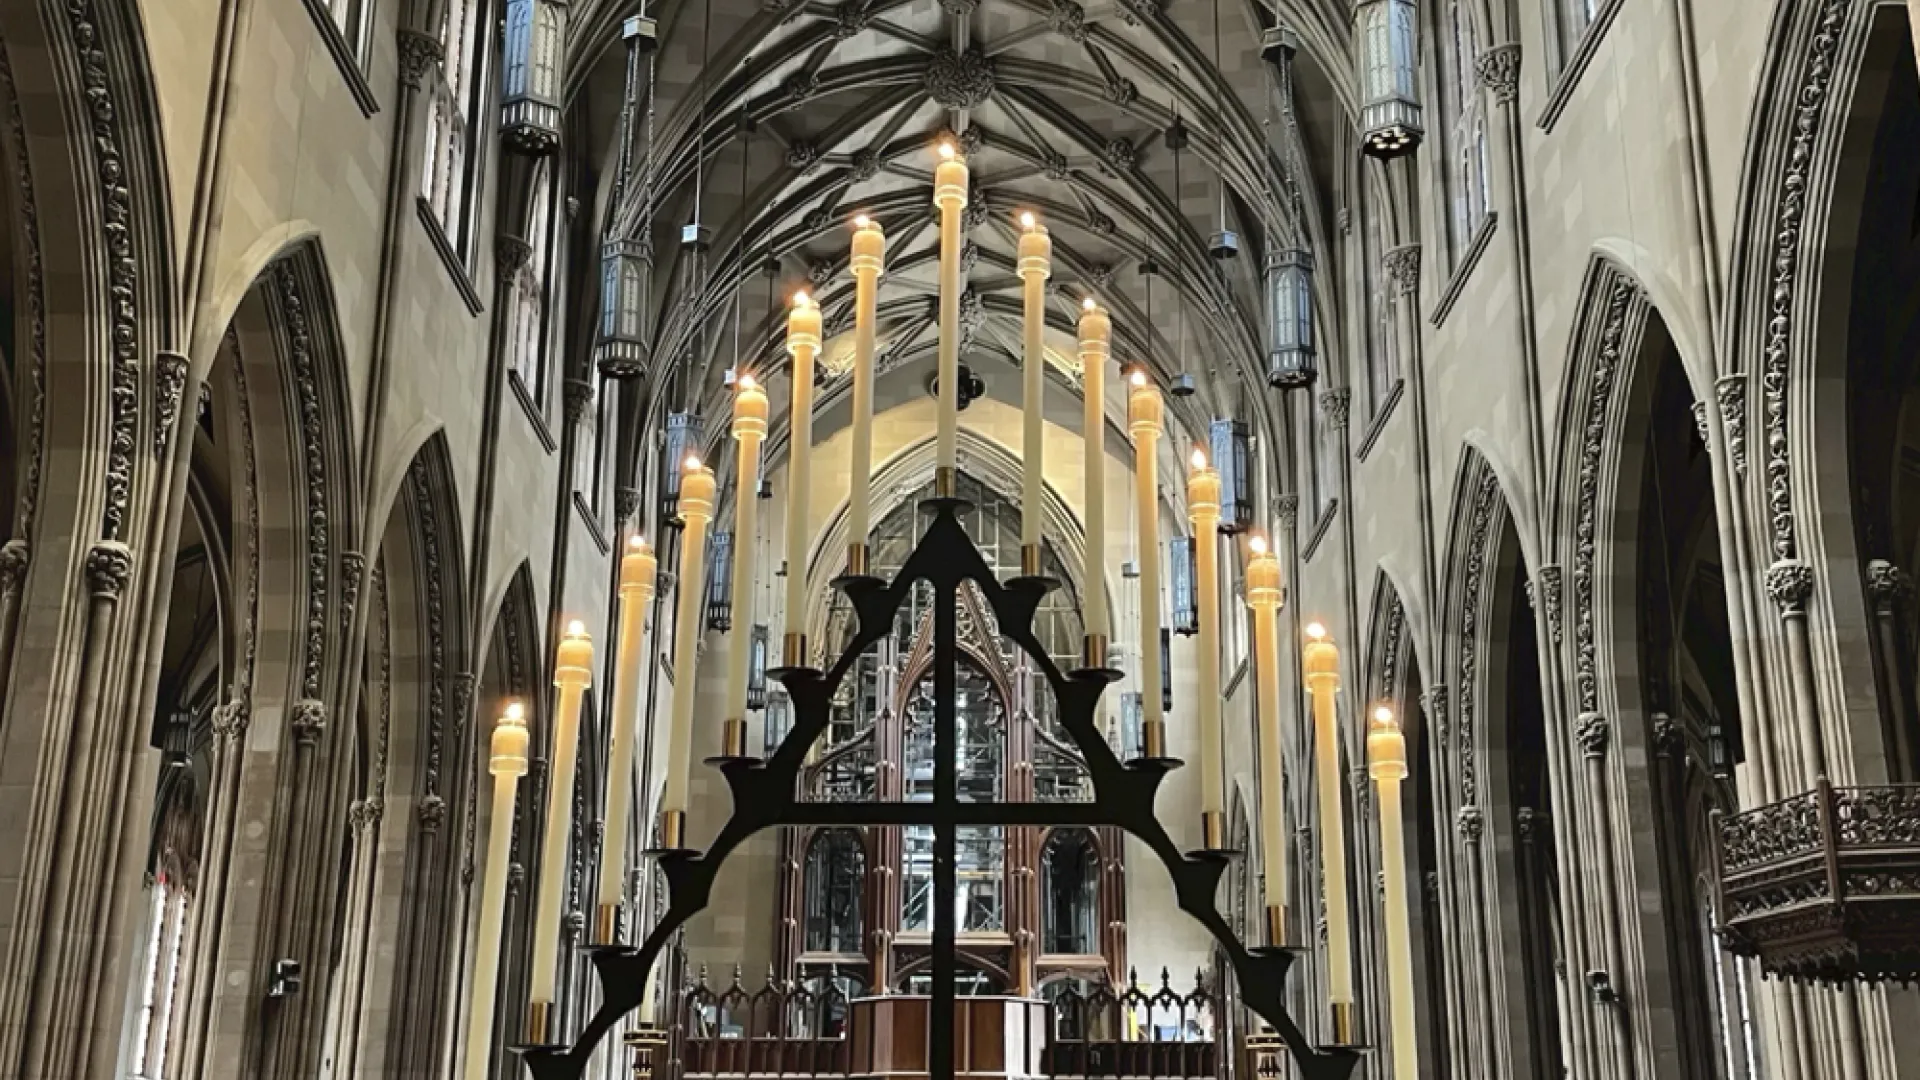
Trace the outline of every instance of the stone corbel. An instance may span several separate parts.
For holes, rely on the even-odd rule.
[[[182,398],[189,368],[187,357],[177,352],[159,351],[156,356],[154,371],[154,438],[153,451],[156,458],[163,458],[179,416]]]

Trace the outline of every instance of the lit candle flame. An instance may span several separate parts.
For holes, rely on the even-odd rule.
[[[634,534],[628,541],[629,547],[635,550],[640,550],[646,546],[646,541],[642,535]]]
[[[573,620],[568,623],[566,634],[569,637],[577,638],[585,635],[586,629],[584,623],[580,620]]]
[[[749,374],[741,374],[737,380],[737,388],[742,391],[754,389],[757,385],[755,379]]]
[[[1208,467],[1208,460],[1204,451],[1197,448],[1193,451],[1191,458],[1191,464],[1194,469],[1203,469]]]
[[[1145,387],[1147,383],[1147,377],[1145,371],[1136,368],[1130,375],[1130,380],[1133,386],[1138,387]]]
[[[866,214],[860,214],[854,218],[853,222],[855,229],[866,229],[872,224],[871,220]]]
[[[702,466],[700,458],[696,455],[690,455],[685,459],[684,466],[684,470],[690,472],[699,470]]]
[[[1374,710],[1373,717],[1376,723],[1385,725],[1393,723],[1395,718],[1393,710],[1389,707],[1385,705],[1380,705]]]
[[[938,147],[938,152],[943,159],[953,159],[957,152],[954,146],[950,143],[946,142],[941,142]]]
[[[794,294],[792,301],[793,307],[805,307],[811,304],[811,299],[807,292],[803,290]]]
[[[1096,309],[1098,305],[1096,299],[1092,296],[1086,296],[1083,301],[1083,308],[1087,311],[1092,311]]]
[[[1032,230],[1036,228],[1038,223],[1035,215],[1031,212],[1023,212],[1020,216],[1020,222],[1023,228],[1027,230]]]
[[[1324,626],[1316,621],[1309,623],[1305,629],[1308,636],[1317,641],[1323,639],[1327,636],[1327,632]]]
[[[505,717],[510,720],[519,721],[523,719],[524,715],[524,706],[520,701],[516,700],[508,703],[505,710]]]
[[[1264,555],[1267,551],[1267,543],[1263,537],[1258,535],[1251,535],[1248,540],[1248,544],[1249,548],[1254,555]]]

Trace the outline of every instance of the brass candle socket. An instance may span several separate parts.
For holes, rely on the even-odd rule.
[[[1212,851],[1226,851],[1224,815],[1222,811],[1204,811],[1201,818],[1202,848]]]
[[[1268,904],[1265,909],[1265,925],[1267,944],[1274,948],[1285,948],[1288,944],[1286,906],[1278,904]]]
[[[619,939],[619,927],[620,905],[616,903],[603,903],[597,906],[592,944],[602,946],[617,946],[621,943]]]
[[[1164,720],[1146,720],[1142,726],[1142,753],[1145,758],[1158,759],[1167,757],[1166,734],[1166,725]]]
[[[743,758],[747,756],[747,728],[743,718],[730,718],[724,721],[721,756],[727,758]]]
[[[957,477],[956,470],[951,467],[941,466],[936,468],[934,482],[934,494],[936,498],[950,499],[957,497]]]
[[[868,575],[870,571],[870,561],[868,545],[862,542],[848,544],[845,574],[850,577],[863,577]]]
[[[1021,553],[1021,576],[1032,578],[1042,576],[1042,544],[1027,544],[1022,546]]]
[[[805,634],[791,631],[783,634],[782,651],[782,667],[796,669],[806,667],[807,640]]]
[[[680,850],[685,848],[686,814],[685,810],[666,810],[661,812],[659,824],[661,840],[660,845],[663,850]]]
[[[1356,1032],[1356,1005],[1352,1002],[1335,1001],[1330,1003],[1330,1013],[1332,1038],[1331,1045],[1339,1047],[1352,1047],[1357,1045]]]
[[[551,1018],[552,1002],[532,1001],[528,1003],[524,1033],[524,1044],[530,1046],[546,1046],[552,1043],[549,1027]]]
[[[1084,638],[1083,657],[1083,667],[1094,670],[1103,669],[1109,667],[1109,639],[1104,635],[1088,635]]]

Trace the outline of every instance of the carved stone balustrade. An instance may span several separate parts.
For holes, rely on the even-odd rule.
[[[1920,785],[1835,788],[1822,779],[1816,790],[1720,819],[1715,835],[1720,931],[1730,951],[1757,959],[1765,974],[1795,980],[1828,983],[1920,980]]]

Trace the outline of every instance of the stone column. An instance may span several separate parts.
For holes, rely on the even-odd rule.
[[[1599,879],[1598,898],[1601,932],[1598,966],[1585,972],[1590,1003],[1607,1011],[1601,1025],[1606,1034],[1607,1075],[1625,1079],[1634,1075],[1634,1060],[1627,1023],[1627,1012],[1618,983],[1623,955],[1619,922],[1618,874],[1614,858],[1613,829],[1606,760],[1610,739],[1610,720],[1599,712],[1590,711],[1580,714],[1575,731],[1585,760],[1585,796],[1595,815],[1595,838],[1592,869]]]
[[[24,540],[13,539],[0,548],[0,681],[6,681],[11,673],[17,622],[27,584],[27,575],[30,565],[30,550]],[[0,712],[5,712],[5,697],[0,695]]]
[[[1896,782],[1912,780],[1915,768],[1912,737],[1913,714],[1908,685],[1909,670],[1901,646],[1900,609],[1911,592],[1911,584],[1902,570],[1883,560],[1872,560],[1867,567],[1867,592],[1874,612],[1876,649],[1887,688],[1889,778]],[[6,670],[4,645],[0,645],[0,673]],[[0,633],[4,633],[4,611],[0,609]]]

